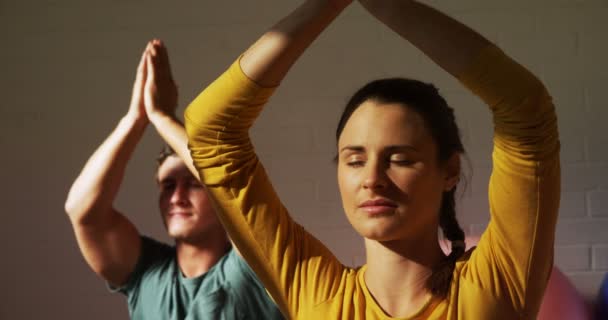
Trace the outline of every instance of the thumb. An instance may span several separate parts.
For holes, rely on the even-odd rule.
[[[147,70],[147,78],[146,82],[150,81],[153,82],[156,80],[157,71],[153,62],[151,54],[146,54],[145,57],[145,66]]]
[[[148,51],[144,50],[137,68],[136,76],[135,81],[135,85],[136,87],[140,86],[144,83],[146,75],[147,68],[146,65],[146,60],[147,52]]]
[[[146,56],[144,66],[146,70],[145,82],[143,86],[145,107],[149,110],[154,108],[154,98],[156,86],[155,81],[156,72],[152,63],[151,57],[149,53]]]
[[[143,94],[144,86],[146,79],[147,67],[145,61],[146,61],[145,56],[146,58],[146,51],[144,51],[141,58],[137,69],[136,76],[134,83],[132,95],[131,104],[135,106],[141,103],[142,96]]]

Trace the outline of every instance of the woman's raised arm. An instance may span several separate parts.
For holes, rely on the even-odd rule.
[[[294,11],[280,21],[269,30],[246,51],[240,60],[240,64],[243,71],[249,78],[258,84],[265,87],[277,86],[292,66],[300,56],[325,28],[350,4],[353,0],[307,0]]]
[[[508,301],[521,318],[532,318],[538,309],[553,262],[553,244],[560,192],[559,143],[555,110],[552,100],[543,84],[531,73],[473,30],[438,11],[416,1],[402,0],[359,0],[373,15],[418,48],[445,70],[459,79],[468,89],[481,98],[492,109],[494,124],[493,170],[489,186],[489,208],[491,215],[490,224],[468,262],[467,275],[461,277],[490,292],[501,301]]]
[[[468,67],[479,54],[490,43],[483,36],[465,25],[433,8],[415,1],[405,0],[358,0],[366,9],[380,21],[414,45],[445,70],[454,76],[458,75]]]
[[[281,80],[302,53],[352,0],[309,0],[269,30],[240,57],[227,71],[211,84],[190,104],[185,113],[185,125],[189,141],[189,147],[194,164],[216,207],[216,212],[241,254],[256,273],[281,309],[290,318],[296,318],[303,306],[316,305],[334,295],[343,267],[327,248],[291,219],[274,190],[264,169],[256,155],[249,137],[249,129]],[[317,284],[320,275],[330,280]]]

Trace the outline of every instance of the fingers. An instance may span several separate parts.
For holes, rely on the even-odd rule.
[[[157,109],[157,104],[156,102],[158,98],[157,86],[156,81],[156,69],[153,64],[152,59],[152,55],[150,51],[152,46],[150,41],[150,44],[146,50],[145,59],[145,67],[147,70],[145,81],[143,88],[144,102],[144,107],[149,118]]]
[[[172,79],[172,76],[169,61],[167,50],[163,43],[159,39],[154,39],[151,42],[150,49],[149,47],[148,51],[151,56],[152,60],[152,64],[156,70],[156,76],[164,78]]]
[[[140,61],[138,65],[135,79],[132,92],[131,103],[132,108],[138,108],[142,103],[143,96],[143,92],[146,80],[146,74],[148,69],[146,63],[147,51],[149,44],[148,45],[142,54]]]
[[[159,60],[165,71],[170,75],[171,73],[170,64],[169,62],[168,51],[166,47],[159,39],[158,42],[158,46],[157,50],[159,58]]]
[[[146,49],[145,62],[145,67],[147,71],[144,88],[144,94],[145,106],[149,116],[152,113],[157,114],[161,113],[168,114],[173,114],[177,105],[177,88],[172,78],[171,72],[168,63],[168,57],[166,49],[160,40],[155,39],[151,41]]]
[[[156,67],[154,60],[152,51],[148,51],[145,56],[145,63],[147,71],[147,80],[153,81],[156,79],[157,73],[157,65]]]
[[[137,68],[135,83],[135,86],[141,85],[145,80],[147,68],[146,67],[146,61],[147,51],[150,44],[148,42],[148,45],[142,54],[140,61]]]
[[[145,63],[145,58],[147,51],[147,46],[146,48],[143,52],[138,65],[137,72],[138,75],[143,71]]]

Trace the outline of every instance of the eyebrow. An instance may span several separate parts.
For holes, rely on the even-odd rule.
[[[361,152],[365,151],[365,148],[361,146],[358,146],[348,145],[340,149],[339,153],[341,153],[344,151],[352,151]]]
[[[410,145],[392,145],[385,147],[383,151],[410,151],[417,152],[418,150],[414,147]],[[339,153],[341,153],[344,151],[364,152],[365,151],[365,147],[357,145],[348,145],[340,149]]]
[[[170,177],[165,177],[161,179],[158,179],[158,183],[161,184],[169,182],[174,182],[176,179],[174,177],[168,176]]]

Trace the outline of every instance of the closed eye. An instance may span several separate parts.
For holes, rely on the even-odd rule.
[[[399,166],[409,166],[415,163],[414,162],[414,161],[408,159],[405,159],[401,160],[390,160],[390,163],[395,164]]]
[[[161,181],[160,185],[160,189],[163,191],[171,190],[175,189],[176,185],[177,184],[173,181]]]
[[[204,185],[197,180],[194,179],[190,181],[190,186],[194,188],[204,188]]]
[[[355,161],[348,161],[346,164],[347,166],[352,167],[362,167],[365,163],[365,162],[361,160],[357,160]]]

